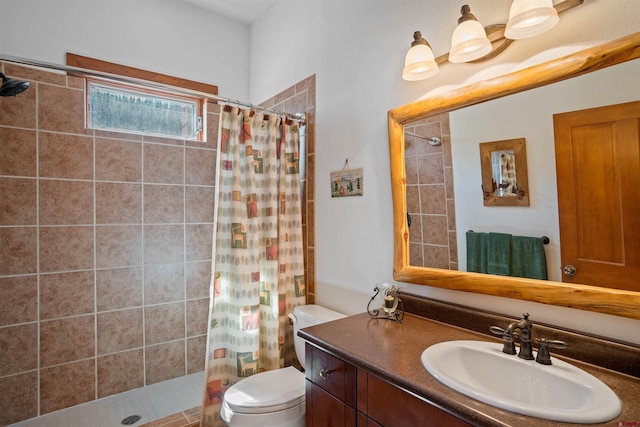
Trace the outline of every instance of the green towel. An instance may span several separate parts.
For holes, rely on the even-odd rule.
[[[467,271],[470,272],[487,273],[487,233],[468,231],[466,234],[467,252]]]
[[[487,239],[487,273],[496,275],[507,276],[511,275],[511,235],[503,233],[489,233]]]
[[[517,277],[521,277],[545,280],[547,279],[547,270],[543,239],[542,237],[511,236],[511,264],[512,268],[511,275]]]

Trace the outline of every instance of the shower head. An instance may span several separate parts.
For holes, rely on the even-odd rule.
[[[0,88],[0,96],[5,97],[11,96],[15,96],[24,91],[29,87],[29,82],[13,79],[7,77],[2,73],[0,73],[0,78],[2,78],[2,85]]]

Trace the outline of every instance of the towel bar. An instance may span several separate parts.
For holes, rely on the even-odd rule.
[[[540,237],[543,239],[543,244],[545,244],[546,245],[550,243],[550,239],[546,236],[545,237],[544,235]],[[468,232],[475,232],[472,230],[468,230]]]

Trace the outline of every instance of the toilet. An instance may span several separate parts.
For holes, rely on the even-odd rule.
[[[291,366],[285,368],[263,372],[243,379],[229,388],[225,393],[220,415],[229,427],[305,427],[305,374]],[[297,358],[304,369],[305,363],[305,341],[296,335],[299,329],[342,318],[347,316],[317,305],[305,305],[294,308],[293,314],[289,315],[293,322],[294,345]]]

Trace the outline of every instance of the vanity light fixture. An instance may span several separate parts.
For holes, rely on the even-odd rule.
[[[452,42],[451,51],[434,59],[432,49],[419,31],[414,32],[414,40],[405,58],[405,65],[402,76],[404,80],[411,81],[423,80],[433,76],[438,73],[439,65],[445,62],[459,63],[468,62],[483,62],[493,58],[506,49],[514,40],[532,37],[553,28],[559,21],[559,14],[584,3],[584,0],[566,0],[553,4],[553,0],[513,0],[511,7],[507,24],[496,24],[483,27],[476,19],[468,5],[462,6],[461,11],[462,15],[452,36]]]
[[[458,25],[454,31],[452,36],[451,49],[449,53],[449,62],[456,63],[470,62],[486,55],[492,50],[492,46],[484,28],[472,13],[469,5],[464,5],[461,9],[462,16],[458,19]]]
[[[552,0],[514,0],[510,8],[509,20],[506,25],[504,36],[509,39],[516,40],[535,36],[547,31],[555,26],[559,21],[558,11],[553,7]]]
[[[403,70],[403,79],[409,81],[414,81],[423,80],[433,76],[439,72],[439,67],[435,60],[433,52],[430,45],[422,36],[421,31],[415,31],[413,36],[415,40],[411,43],[411,47],[405,58],[405,66]]]

